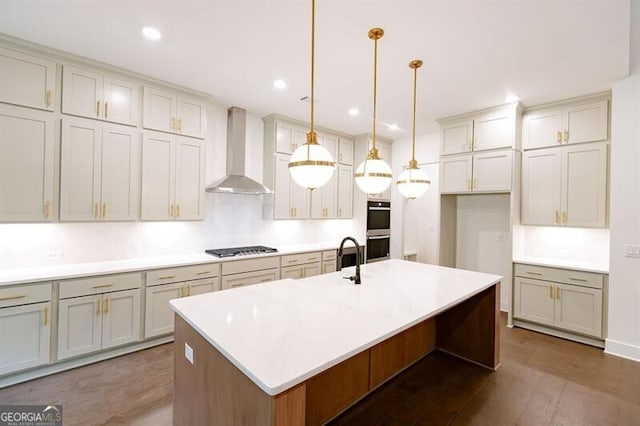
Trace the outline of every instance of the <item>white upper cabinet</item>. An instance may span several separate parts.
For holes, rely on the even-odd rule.
[[[137,166],[139,159],[139,134],[135,128],[105,124],[90,120],[63,118],[62,130],[61,176],[60,193],[60,219],[64,221],[134,220],[137,215],[136,203],[137,197],[136,175],[140,172]]]
[[[337,214],[337,202],[338,180],[338,170],[336,168],[329,182],[322,187],[311,191],[311,218],[316,219],[321,219],[336,218]]]
[[[0,48],[0,102],[53,111],[54,105],[56,74],[56,66],[54,62],[13,50]]]
[[[456,154],[502,148],[518,148],[518,136],[519,105],[511,104],[484,111],[440,120],[441,130],[441,155]]]
[[[534,110],[525,114],[523,121],[523,149],[530,149],[555,146],[565,144],[604,141],[608,139],[608,99],[559,105],[553,107]]]
[[[129,125],[137,125],[139,117],[139,97],[140,87],[135,83],[106,76],[100,73],[64,65],[63,73],[62,113],[64,113]]]
[[[441,193],[448,193],[471,192],[472,179],[473,155],[464,155],[462,156],[449,157],[441,159],[440,164],[440,189]]]
[[[143,138],[142,161],[141,220],[194,220],[201,219],[204,214],[204,170],[205,164],[204,141],[155,132],[145,132]]]
[[[40,222],[52,220],[54,195],[54,143],[55,127],[53,114],[43,111],[39,111],[7,105],[0,105],[0,186],[0,222]]]
[[[339,164],[336,171],[338,178],[338,184],[337,215],[337,219],[351,219],[353,216],[353,187],[354,177],[353,166]]]
[[[514,150],[508,149],[504,150],[482,152],[471,154],[443,157],[440,161],[440,193],[499,192],[511,192],[512,184],[513,162]]]
[[[206,108],[204,102],[180,96],[173,92],[161,89],[144,86],[143,117],[143,127],[145,128],[200,138],[204,138],[206,134]]]
[[[340,137],[339,140],[338,151],[338,155],[337,162],[341,164],[348,165],[353,165],[354,145],[354,140],[348,138]]]
[[[558,225],[584,227],[606,227],[606,220],[608,144],[602,142],[527,151],[523,155],[522,196],[522,223],[529,225]]]

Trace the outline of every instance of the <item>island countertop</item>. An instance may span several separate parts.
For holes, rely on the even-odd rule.
[[[289,279],[172,300],[171,305],[173,310],[267,394],[276,395],[370,347],[424,320],[434,316],[498,283],[503,277],[493,275],[399,260],[398,259],[362,265],[362,285],[356,285],[343,278],[343,271],[296,280]]]

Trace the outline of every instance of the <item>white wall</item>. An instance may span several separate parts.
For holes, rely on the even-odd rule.
[[[608,318],[608,337],[606,341],[606,352],[631,358],[640,361],[640,259],[624,257],[624,244],[640,244],[640,74],[636,74],[616,83],[613,88],[612,99],[610,220],[611,245],[610,250],[610,276]]]
[[[338,245],[343,236],[358,234],[354,220],[281,221],[265,220],[263,216],[263,205],[272,206],[273,196],[232,195],[228,194],[206,194],[206,215],[203,221],[187,222],[66,223],[14,224],[0,224],[0,268],[28,267],[46,264],[83,262],[172,255],[200,252],[207,248],[235,245],[263,244],[278,247],[286,245],[309,244],[328,242]],[[209,102],[207,107],[208,121],[206,156],[206,184],[226,175],[226,108]],[[263,126],[261,118],[247,113],[247,136],[246,167],[247,175],[262,182]],[[61,260],[48,258],[53,254],[62,254]]]

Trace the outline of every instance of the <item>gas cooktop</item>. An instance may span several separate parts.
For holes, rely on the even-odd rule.
[[[249,246],[245,247],[224,248],[214,249],[208,249],[204,251],[209,254],[220,258],[225,257],[260,254],[277,252],[277,249],[264,246]]]

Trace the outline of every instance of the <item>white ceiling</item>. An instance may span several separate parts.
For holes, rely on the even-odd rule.
[[[431,129],[435,119],[503,103],[508,92],[518,93],[526,106],[609,89],[614,81],[627,75],[629,56],[629,0],[317,0],[316,8],[316,122],[320,125],[353,134],[371,132],[373,43],[367,36],[367,30],[378,25],[386,31],[379,43],[378,133],[394,139],[408,136],[411,128],[412,74],[407,63],[417,57],[425,62],[418,75],[418,135]],[[310,40],[310,0],[0,0],[0,29],[2,33],[124,68],[210,94],[221,105],[242,107],[259,116],[276,113],[308,121],[310,105],[298,99],[309,94]],[[144,41],[139,32],[144,24],[158,27],[164,36],[159,42]],[[271,85],[277,77],[288,81],[288,88],[280,92]],[[356,119],[346,113],[353,105],[362,111]],[[402,130],[391,132],[383,123],[397,123]]]

